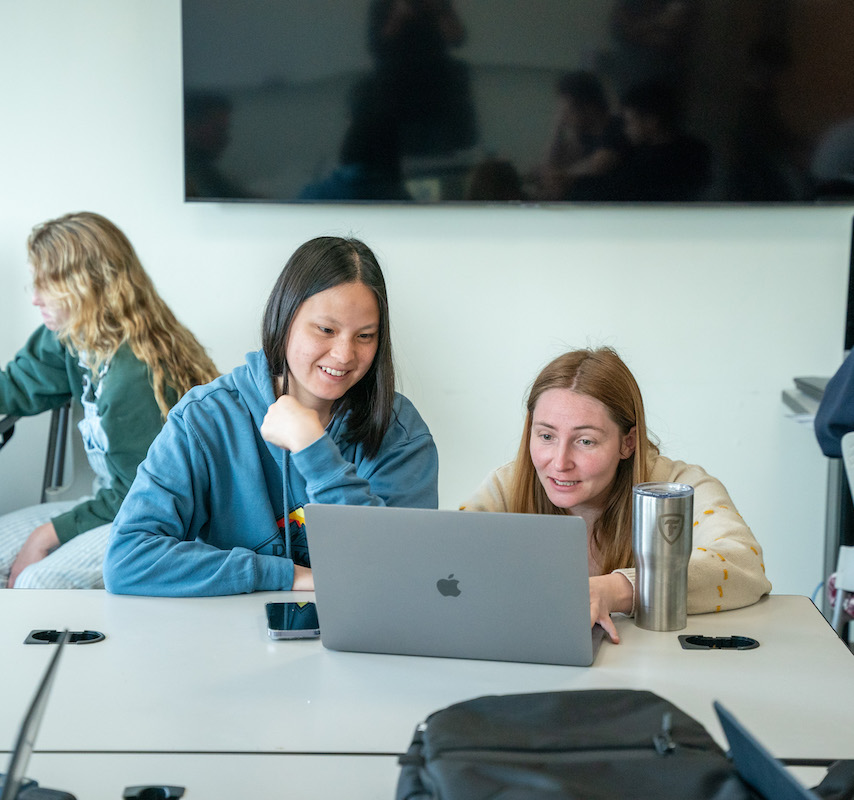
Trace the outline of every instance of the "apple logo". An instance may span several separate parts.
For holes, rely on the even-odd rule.
[[[447,578],[438,580],[436,585],[439,592],[444,596],[450,596],[455,597],[460,595],[461,591],[458,586],[459,580],[454,578],[454,574],[452,572]]]

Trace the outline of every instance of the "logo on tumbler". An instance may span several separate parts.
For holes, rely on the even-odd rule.
[[[680,514],[664,514],[659,518],[658,523],[659,532],[669,544],[675,543],[681,535],[683,526],[684,515]]]

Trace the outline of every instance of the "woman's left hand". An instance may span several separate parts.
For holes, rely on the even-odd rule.
[[[620,573],[612,573],[608,575],[590,577],[590,601],[591,627],[597,623],[604,629],[613,643],[617,644],[620,640],[615,626],[610,616],[613,612],[631,613],[634,588],[626,576]]]
[[[316,411],[305,406],[290,395],[282,395],[269,408],[260,429],[262,437],[268,442],[291,452],[298,452],[322,437],[324,433],[324,428]]]

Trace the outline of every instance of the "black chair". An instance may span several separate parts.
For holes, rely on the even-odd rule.
[[[70,414],[70,401],[64,405],[52,411],[41,497],[41,503],[46,502],[49,490],[60,488],[63,484],[67,437]],[[14,434],[14,427],[20,418],[19,416],[9,415],[0,419],[0,449],[7,444]]]

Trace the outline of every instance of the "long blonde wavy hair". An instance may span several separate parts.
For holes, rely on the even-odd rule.
[[[601,573],[606,574],[616,569],[633,566],[631,539],[632,485],[649,480],[649,458],[659,451],[648,435],[641,393],[632,373],[612,348],[572,350],[556,358],[543,369],[534,381],[528,397],[526,420],[515,463],[509,510],[518,513],[561,514],[568,513],[550,501],[538,477],[530,455],[530,443],[534,410],[541,395],[551,389],[565,389],[594,398],[604,405],[624,436],[634,427],[636,431],[636,445],[633,455],[619,462],[615,478],[603,509],[591,532],[592,538],[600,559]]]
[[[170,407],[166,392],[171,388],[180,397],[193,386],[208,382],[219,375],[215,365],[190,331],[180,324],[156,290],[128,239],[116,225],[101,215],[79,211],[36,225],[28,239],[28,251],[35,289],[60,307],[66,314],[66,320],[57,333],[59,340],[85,356],[88,365],[95,375],[126,341],[137,358],[148,366],[156,401],[165,420]]]

